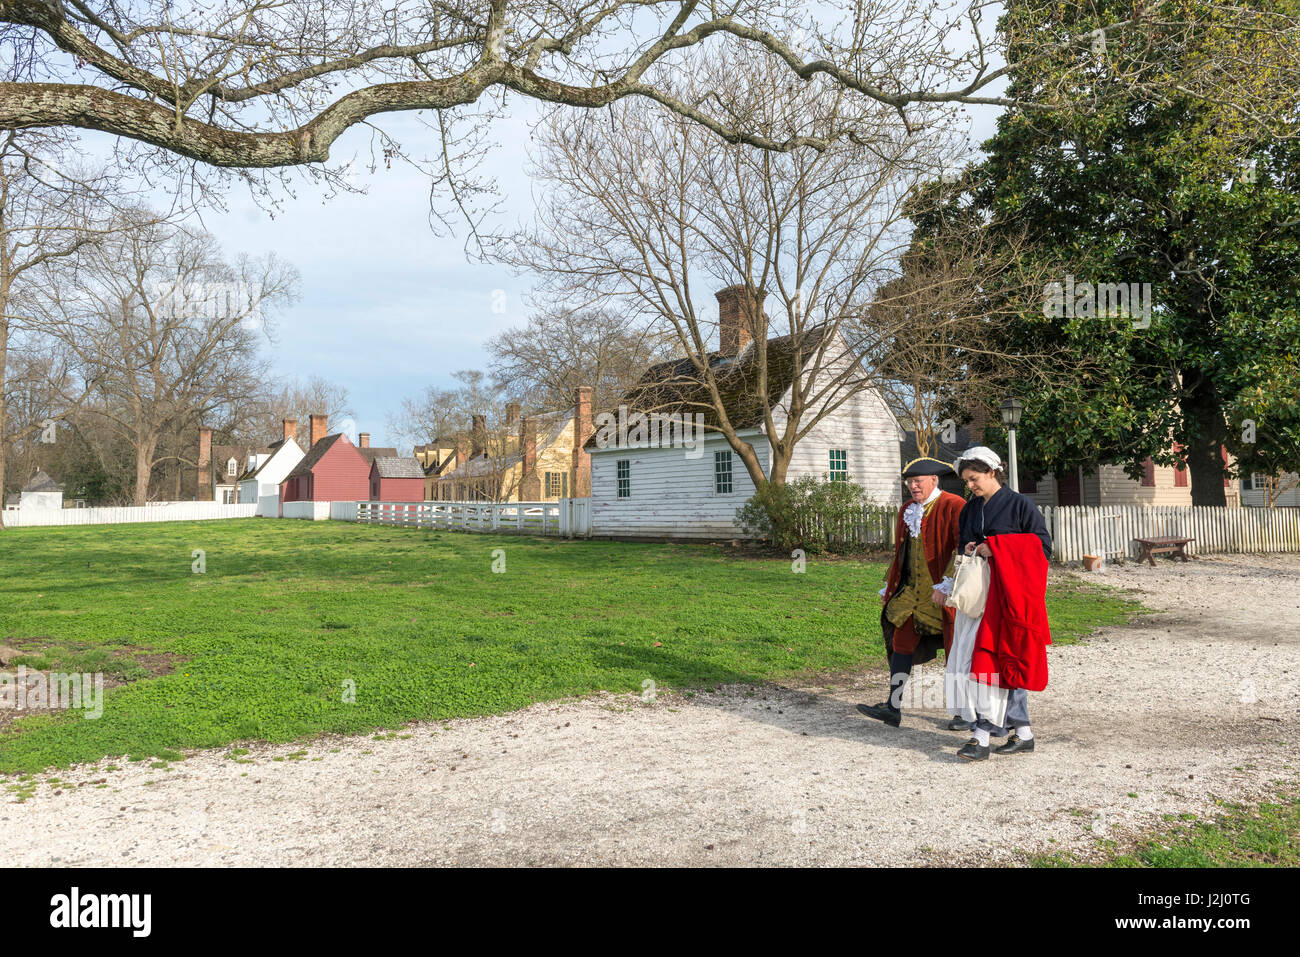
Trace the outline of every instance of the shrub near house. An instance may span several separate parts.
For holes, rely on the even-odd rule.
[[[792,482],[768,487],[753,495],[737,512],[737,522],[750,537],[766,540],[782,552],[800,547],[809,553],[825,551],[853,551],[859,548],[856,530],[869,503],[865,490],[853,483],[837,481],[821,481],[811,476],[804,476]]]

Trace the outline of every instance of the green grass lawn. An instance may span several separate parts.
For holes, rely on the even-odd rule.
[[[1072,854],[1036,855],[1029,860],[1034,866],[1055,867],[1101,866],[1120,868],[1296,867],[1300,865],[1300,785],[1278,782],[1274,801],[1266,801],[1255,807],[1222,801],[1216,802],[1224,809],[1209,820],[1196,820],[1193,815],[1181,815],[1186,827],[1152,835],[1137,841],[1133,847],[1121,852],[1110,842],[1099,842],[1100,861],[1085,860]],[[1170,815],[1165,818],[1172,823],[1176,819]]]
[[[357,733],[415,720],[485,715],[597,690],[634,692],[649,678],[661,689],[785,679],[806,672],[884,665],[876,596],[886,568],[875,562],[809,560],[805,574],[794,574],[789,560],[744,557],[706,546],[591,542],[427,531],[326,522],[260,520],[14,529],[0,531],[0,643],[17,648],[28,668],[104,673],[123,683],[107,691],[103,717],[89,721],[76,711],[25,716],[0,727],[0,772],[19,772],[120,755],[137,760],[250,739],[285,742],[322,732]],[[1071,585],[1049,594],[1049,612],[1058,642],[1122,620],[1140,608],[1118,593]],[[505,572],[492,572],[495,549],[504,549]],[[194,549],[203,549],[206,571],[194,573]],[[345,701],[347,682],[355,682],[355,702]]]

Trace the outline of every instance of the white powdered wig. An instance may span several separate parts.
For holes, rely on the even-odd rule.
[[[1002,461],[996,452],[985,446],[976,446],[970,448],[960,455],[958,464],[965,461],[978,461],[988,465],[995,470],[1003,467]]]

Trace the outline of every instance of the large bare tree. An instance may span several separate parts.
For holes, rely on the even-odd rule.
[[[1012,235],[997,246],[964,223],[948,223],[925,240],[915,238],[911,247],[899,258],[897,275],[879,287],[864,315],[850,320],[853,340],[865,344],[863,359],[874,371],[882,395],[915,433],[918,454],[935,455],[939,439],[952,444],[957,424],[983,414],[983,421],[996,421],[999,401],[1022,390],[1029,382],[1047,383],[1082,371],[1065,372],[1050,345],[1019,343],[1009,348],[1000,326],[1037,303],[1050,272],[1046,266],[1021,254],[1026,244],[1022,236]],[[931,199],[954,187],[940,179],[917,190],[911,208],[930,208],[941,224],[946,216]]]
[[[66,286],[75,285],[78,267],[93,248],[114,232],[113,212],[132,197],[123,187],[121,172],[107,167],[93,167],[82,161],[74,138],[65,131],[9,131],[0,136],[0,494],[6,486],[6,463],[13,445],[35,438],[50,441],[50,423],[63,419],[87,394],[68,374],[67,356],[48,337],[41,318]]]
[[[452,441],[456,432],[469,433],[474,416],[481,415],[496,422],[505,420],[507,400],[501,389],[481,370],[468,369],[455,372],[452,376],[460,385],[448,388],[431,386],[415,396],[404,397],[397,412],[390,414],[388,424],[391,433],[409,444],[422,444],[439,439]]]
[[[294,419],[298,424],[298,444],[305,448],[309,440],[307,433],[310,415],[325,415],[332,428],[355,415],[349,391],[345,386],[321,376],[311,376],[304,380],[296,377],[268,383],[265,388],[249,394],[231,405],[230,431],[248,444],[258,445],[279,439],[285,419]]]
[[[272,257],[226,262],[211,236],[156,221],[143,210],[131,228],[122,228],[86,257],[79,288],[60,298],[48,327],[75,356],[80,374],[100,399],[95,409],[104,426],[122,433],[135,450],[135,505],[145,505],[162,437],[177,432],[179,425],[205,418],[260,387],[266,376],[265,363],[258,358],[258,343],[273,310],[292,301],[296,293],[297,271]]]
[[[862,320],[876,287],[889,278],[906,241],[906,210],[915,187],[947,162],[958,147],[942,134],[902,131],[887,108],[874,104],[850,121],[862,133],[861,142],[842,141],[820,151],[805,147],[785,154],[729,144],[686,120],[666,124],[650,105],[629,100],[603,115],[556,115],[540,134],[534,174],[547,187],[532,226],[493,245],[494,256],[538,275],[541,296],[606,303],[606,307],[663,329],[690,364],[682,378],[699,384],[697,401],[745,465],[756,487],[782,483],[796,445],[815,425],[877,380],[856,358],[877,344],[866,337]],[[861,104],[832,85],[791,86],[770,57],[740,56],[697,64],[673,87],[683,99],[702,98],[727,77],[746,122],[778,140],[796,129],[833,129]],[[716,362],[718,319],[714,290],[743,283],[748,300],[762,303],[767,316],[753,333],[752,374],[744,386],[750,400],[761,404],[761,420],[773,450],[766,474],[754,447],[738,435],[731,395],[738,366]],[[785,337],[778,362],[790,366],[790,402],[783,408],[769,392],[768,336]]]
[[[1230,103],[1243,126],[1265,124],[1277,115],[1280,90],[1299,88],[1296,20],[1276,4],[1210,4],[1211,16],[1194,15],[1178,0],[1138,0],[1130,15],[1074,36],[1027,27],[1032,44],[1016,43],[989,23],[999,7],[976,0],[826,0],[813,6],[793,0],[402,0],[381,4],[359,0],[228,0],[180,5],[169,0],[4,0],[0,19],[15,77],[0,85],[0,128],[73,127],[98,130],[221,168],[264,169],[324,165],[337,138],[354,125],[369,125],[388,160],[402,148],[376,124],[386,113],[424,111],[431,117],[434,167],[454,186],[452,160],[475,149],[458,149],[458,122],[498,111],[510,92],[545,103],[592,109],[637,97],[733,141],[782,151],[872,134],[854,126],[868,103],[883,106],[906,127],[922,122],[933,103],[1007,105],[1008,50],[1021,74],[1063,50],[1077,54],[1076,72],[1092,76],[1100,50],[1144,45],[1151,36],[1171,37],[1192,52],[1186,69],[1143,91],[1154,98],[1179,88]],[[771,55],[787,84],[832,84],[861,103],[838,124],[770,130],[748,123],[727,82],[715,82],[703,95],[683,96],[669,81],[693,52],[725,57],[741,50]],[[1274,63],[1277,82],[1266,89],[1238,83],[1240,62],[1262,58]],[[1035,102],[1039,109],[1088,109],[1076,96]],[[1101,64],[1123,76],[1124,58]]]
[[[510,329],[490,338],[486,346],[492,357],[488,368],[496,382],[533,411],[568,407],[577,386],[590,386],[593,390],[593,410],[599,411],[613,408],[619,397],[639,379],[648,366],[671,357],[669,337],[644,323],[636,323],[618,312],[598,306],[586,308],[549,304],[538,307],[523,327]]]

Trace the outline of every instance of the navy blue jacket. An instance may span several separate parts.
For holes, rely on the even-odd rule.
[[[1032,499],[1004,485],[987,500],[974,496],[964,506],[959,517],[959,554],[965,554],[966,545],[971,542],[982,543],[987,536],[1008,533],[1029,533],[1037,535],[1041,541],[1046,558],[1051,559],[1052,542],[1042,514]]]

